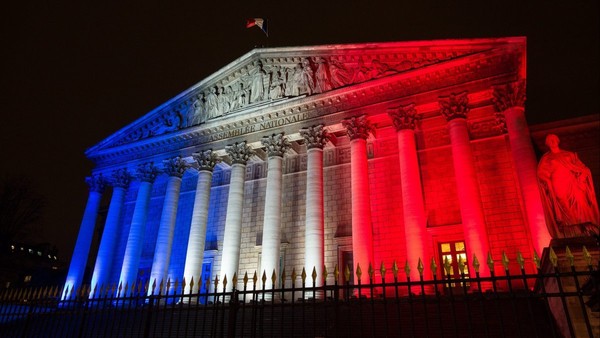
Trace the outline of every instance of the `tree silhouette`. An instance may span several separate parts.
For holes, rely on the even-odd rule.
[[[30,240],[37,232],[42,213],[44,202],[43,198],[35,189],[31,181],[23,177],[4,177],[0,183],[0,242],[4,248],[8,243],[16,241]]]

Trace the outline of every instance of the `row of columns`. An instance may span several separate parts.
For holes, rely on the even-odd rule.
[[[485,257],[489,251],[488,238],[466,120],[469,109],[467,92],[439,98],[441,114],[447,119],[464,234],[468,256]],[[416,266],[418,258],[432,257],[431,242],[428,232],[414,129],[419,116],[413,103],[389,110],[389,114],[397,132],[406,243],[410,266]],[[517,85],[495,87],[494,102],[505,117],[515,166],[518,176],[535,248],[538,252],[549,243],[550,238],[544,222],[540,197],[536,187],[535,168],[537,163],[524,118],[523,100],[519,97]],[[368,136],[376,131],[365,115],[341,121],[350,139],[351,156],[352,230],[354,269],[365,269],[374,261],[366,144]],[[322,276],[324,263],[323,148],[329,137],[323,124],[299,130],[307,144],[307,161],[305,267],[315,267],[318,276]],[[268,152],[268,168],[264,215],[261,270],[279,275],[279,265],[281,234],[282,167],[283,155],[291,145],[282,133],[262,138],[261,142]],[[220,279],[232,278],[239,268],[245,169],[247,162],[254,152],[244,141],[225,147],[232,164],[222,254]],[[193,155],[199,171],[184,273],[186,280],[199,277],[201,273],[208,214],[212,171],[219,158],[211,151],[207,150]],[[182,174],[189,166],[178,157],[165,162],[164,170],[169,176],[151,273],[151,280],[166,281],[173,239]],[[160,170],[148,162],[138,167],[137,178],[141,181],[135,206],[119,281],[123,286],[135,284],[140,259],[152,184]],[[92,285],[106,284],[115,247],[117,230],[126,188],[130,179],[129,174],[123,169],[114,172],[112,179],[113,193],[92,279]],[[90,194],[67,279],[67,287],[80,286],[88,254],[102,190],[106,181],[99,175],[90,178]],[[363,285],[369,282],[369,274],[363,273],[360,281]],[[418,280],[418,270],[411,269],[411,279]],[[266,288],[274,287],[268,274]],[[317,278],[318,285],[322,284],[322,278]]]

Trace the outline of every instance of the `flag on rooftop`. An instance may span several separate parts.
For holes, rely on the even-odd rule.
[[[268,20],[261,18],[249,18],[251,19],[247,19],[246,26],[246,28],[250,28],[254,26],[258,26],[267,36],[268,38]]]

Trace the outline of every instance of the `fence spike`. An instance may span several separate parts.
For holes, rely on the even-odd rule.
[[[395,259],[392,266],[392,270],[393,274],[395,280],[397,280],[397,276],[399,269],[396,261]]]
[[[205,280],[205,289],[207,290],[206,292],[208,293],[210,289],[210,279],[208,275],[207,278]],[[200,285],[199,288],[200,290]]]
[[[193,293],[194,281],[194,277],[192,276],[190,280],[189,287],[189,294],[192,294]]]
[[[334,268],[334,276],[336,283],[338,280],[340,271],[339,273],[339,271],[338,264],[336,264]]]
[[[164,294],[168,295],[170,290],[171,285],[171,281],[170,276],[167,281],[166,288],[166,293]]]
[[[536,251],[534,249],[533,255],[533,259],[537,269],[539,270],[541,267],[541,261]]]
[[[356,275],[357,276],[359,281],[360,281],[362,275],[362,271],[360,267],[360,264],[358,263],[357,262]]]
[[[585,245],[582,248],[583,256],[588,266],[591,266],[592,264],[592,257],[587,249]]]
[[[374,270],[371,263],[369,263],[368,272],[369,277],[372,281],[374,277]]]
[[[524,265],[525,261],[520,251],[517,251],[517,254],[516,259],[519,265],[522,270],[524,269]]]
[[[263,270],[262,278],[261,278],[263,285],[264,286],[266,282],[267,279],[266,274],[266,270]]]
[[[345,278],[345,282],[349,282],[350,280],[350,271],[349,264],[347,264],[345,268],[344,274]]]
[[[304,266],[301,273],[301,276],[302,284],[305,284],[305,281],[307,276]]]
[[[274,268],[271,276],[272,286],[274,288],[275,288],[276,282],[277,281],[277,277],[275,269]]]
[[[135,290],[136,284],[136,282],[132,283],[132,284],[130,288],[130,296],[133,296]]]
[[[246,289],[248,280],[249,280],[248,276],[247,271],[246,271],[243,278],[243,288]]]
[[[258,278],[257,275],[257,271],[255,270],[254,272],[253,279],[252,279],[255,286],[256,286]]]
[[[225,273],[222,283],[223,285],[223,292],[225,292],[228,281],[227,276]],[[216,283],[215,285],[215,291],[216,289]]]
[[[571,267],[575,266],[574,265],[574,257],[568,245],[566,246],[565,255],[568,260]]]
[[[164,289],[164,280],[161,279],[161,281],[159,285],[158,295],[161,295]]]
[[[491,273],[493,273],[495,269],[494,262],[492,256],[490,252],[488,252],[487,259],[487,264],[489,269]]]
[[[214,280],[215,292],[219,291],[218,290],[219,279],[218,275],[216,275]],[[226,275],[223,277],[226,278]]]
[[[507,256],[506,252],[503,251],[502,256],[502,264],[504,268],[506,271],[509,270],[509,260]]]
[[[437,267],[437,265],[434,257],[432,257],[430,267],[432,271],[434,276],[436,275],[438,265]]]
[[[179,285],[178,278],[176,278],[174,285],[174,290],[173,288],[174,293],[177,293],[177,289]]]
[[[294,286],[296,281],[297,277],[296,271],[294,266],[292,272],[291,276],[292,282],[292,286],[293,284]]]
[[[122,288],[123,286],[122,281],[121,281],[118,286],[117,290],[118,291],[117,296],[117,297],[121,297]]]
[[[313,267],[313,269],[311,275],[313,282],[314,284],[316,281],[317,275],[316,268],[317,267]]]
[[[328,276],[329,272],[328,271],[325,264],[324,266],[323,264],[323,281],[325,281],[326,283]]]
[[[285,281],[287,276],[286,275],[285,267],[283,267],[281,275],[282,286],[285,287]]]
[[[410,268],[408,260],[406,260],[404,268],[405,274],[406,272],[407,278],[410,274],[411,268]]]
[[[419,257],[418,261],[417,270],[419,271],[419,275],[423,278],[424,266],[420,257]]]
[[[237,272],[234,272],[234,274],[232,280],[232,288],[235,289],[237,288],[238,280]]]
[[[187,285],[185,277],[185,275],[182,280],[181,290],[181,294],[184,294],[185,291],[184,291]]]
[[[555,252],[552,247],[550,247],[549,256],[549,258],[553,266],[554,267],[556,268],[558,264],[558,258]]]
[[[451,271],[452,267],[448,256],[446,255],[444,258],[444,268],[446,272],[446,274],[448,277],[451,273]]]
[[[383,261],[382,260],[380,267],[380,273],[383,279],[384,278],[385,278],[386,273],[386,269]]]
[[[472,264],[476,273],[479,273],[480,269],[480,263],[476,255],[474,253],[473,256],[473,262]]]
[[[461,275],[465,275],[466,260],[461,257],[459,257],[458,260],[458,265],[459,271]]]

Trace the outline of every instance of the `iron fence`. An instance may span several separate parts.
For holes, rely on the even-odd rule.
[[[234,276],[231,281],[204,280],[206,293],[199,292],[202,288],[192,280],[160,283],[101,287],[64,290],[60,286],[3,290],[0,294],[0,337],[369,337],[527,337],[598,336],[600,322],[593,303],[598,295],[598,270],[593,265],[591,256],[583,247],[584,270],[578,271],[568,248],[562,267],[554,251],[550,250],[548,270],[535,255],[536,273],[527,273],[522,255],[517,254],[518,273],[512,273],[506,254],[501,259],[503,269],[496,274],[495,262],[488,256],[486,273],[481,272],[478,260],[473,258],[471,273],[467,275],[464,262],[459,262],[460,275],[454,278],[448,260],[438,268],[434,260],[430,266],[432,278],[424,278],[424,265],[418,262],[419,280],[410,280],[410,267],[406,264],[402,272],[394,262],[389,272],[383,264],[376,272],[371,266],[367,272],[370,283],[352,285],[348,268],[341,272],[336,267],[332,273],[325,271],[320,284],[315,273],[308,277],[305,271],[271,276],[272,285],[281,285],[273,289],[265,289],[267,274],[247,276],[239,280]],[[361,268],[356,268],[357,281],[362,276]]]

